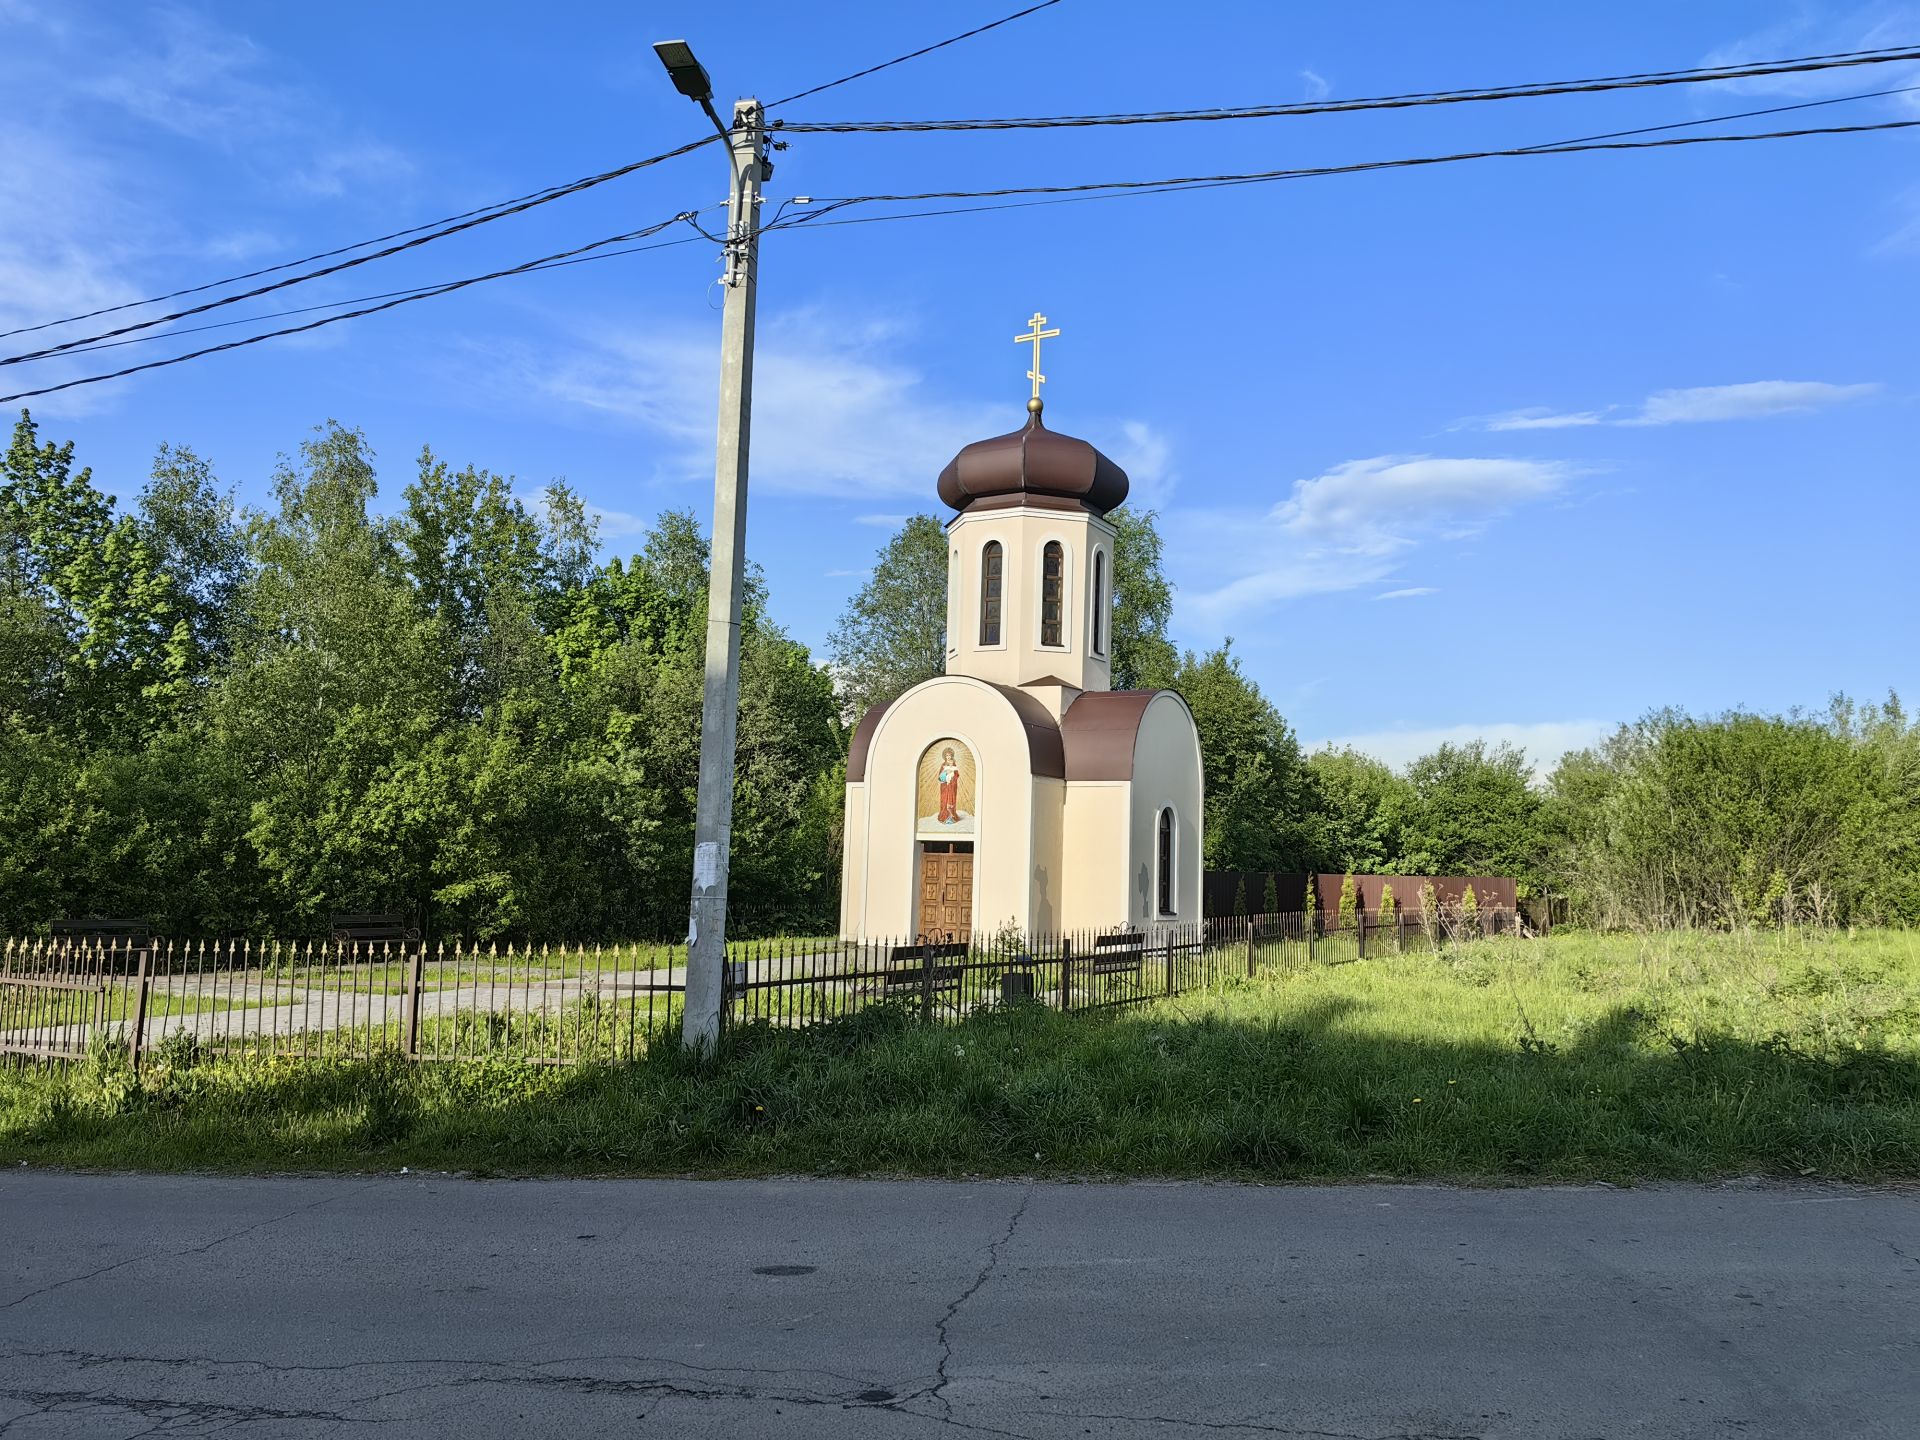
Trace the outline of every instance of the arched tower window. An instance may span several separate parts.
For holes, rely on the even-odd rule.
[[[1103,656],[1106,649],[1105,604],[1106,594],[1105,552],[1096,550],[1093,564],[1091,642],[1092,653]]]
[[[1064,589],[1064,553],[1062,545],[1056,541],[1049,541],[1044,548],[1042,572],[1041,640],[1042,646],[1057,647],[1063,646]]]
[[[1157,894],[1159,915],[1166,916],[1174,915],[1174,865],[1175,821],[1173,808],[1167,807],[1160,812],[1157,830]]]
[[[1001,642],[1004,569],[1002,545],[997,541],[991,541],[983,548],[981,564],[981,597],[980,644],[984,646],[998,646]]]

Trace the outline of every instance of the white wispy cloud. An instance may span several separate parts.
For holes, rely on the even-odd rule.
[[[853,523],[861,525],[890,530],[896,530],[907,523],[909,516],[905,514],[870,513],[853,516]]]
[[[1109,446],[1108,454],[1128,475],[1130,483],[1128,504],[1136,509],[1158,509],[1170,503],[1178,487],[1179,477],[1174,467],[1172,442],[1155,427],[1143,421],[1129,420],[1120,424],[1120,441]]]
[[[1784,19],[1711,50],[1700,62],[1707,67],[1762,63],[1785,56],[1852,52],[1909,45],[1920,32],[1920,5],[1875,0],[1858,6],[1800,4]],[[1873,84],[1863,84],[1860,69],[1840,68],[1724,81],[1698,87],[1700,91],[1809,100],[1868,90],[1890,90],[1920,84],[1920,64],[1891,63],[1871,66]],[[1920,94],[1886,96],[1882,102],[1866,102],[1920,114]]]
[[[1328,81],[1312,69],[1303,69],[1297,72],[1304,89],[1306,99],[1310,101],[1318,101],[1326,98],[1330,93],[1331,87]]]
[[[275,245],[269,233],[252,225],[208,235],[192,205],[169,188],[169,162],[181,149],[231,151],[243,158],[222,166],[227,183],[276,201],[299,189],[288,177],[313,164],[342,176],[358,156],[360,179],[396,179],[405,159],[389,149],[381,177],[368,168],[379,148],[252,40],[182,6],[94,8],[5,0],[0,6],[0,94],[33,96],[32,121],[0,119],[0,328],[36,325],[134,300],[179,282],[166,261],[186,257],[197,264],[252,260]],[[79,388],[35,401],[35,412],[49,417],[83,413],[113,405],[120,386]],[[27,385],[55,383],[97,367],[98,356],[35,362],[14,374]],[[50,342],[75,338],[86,329],[66,325],[36,335]]]
[[[1437,588],[1428,586],[1416,586],[1396,589],[1383,592],[1372,597],[1377,601],[1386,601],[1421,597],[1437,593]]]
[[[1359,552],[1373,553],[1401,548],[1437,526],[1475,528],[1515,504],[1555,493],[1575,471],[1566,463],[1515,459],[1382,456],[1346,462],[1314,478],[1295,482],[1291,496],[1274,507],[1270,518],[1293,536],[1320,539]]]
[[[1397,769],[1445,744],[1465,744],[1477,739],[1493,744],[1505,742],[1523,750],[1541,780],[1566,752],[1592,746],[1611,732],[1613,725],[1598,720],[1577,719],[1539,722],[1501,722],[1429,728],[1386,729],[1331,737],[1311,743],[1307,749],[1351,747]]]
[[[1757,419],[1811,412],[1868,398],[1885,388],[1877,383],[1837,383],[1814,381],[1765,380],[1724,385],[1658,390],[1634,407],[1565,412],[1536,407],[1462,420],[1450,428],[1504,432],[1598,426],[1651,427],[1677,424]]]
[[[1026,420],[1022,409],[1003,400],[974,402],[942,393],[906,355],[913,334],[899,318],[864,328],[825,323],[822,310],[802,308],[762,315],[754,365],[753,484],[768,492],[928,504],[939,469],[967,443],[1014,429]],[[572,327],[561,344],[478,348],[467,358],[489,372],[494,384],[644,429],[662,442],[654,480],[671,484],[711,474],[716,412],[714,337],[705,331],[607,329],[595,323]],[[1140,465],[1147,489],[1170,474],[1167,447],[1150,425],[1121,419],[1080,431],[1122,463]],[[866,523],[896,527],[907,514],[875,511]]]
[[[1369,587],[1394,574],[1410,552],[1423,545],[1470,538],[1513,508],[1559,495],[1583,470],[1566,462],[1478,457],[1382,456],[1347,462],[1313,478],[1295,482],[1289,497],[1262,515],[1182,510],[1171,517],[1170,538],[1181,556],[1215,580],[1211,588],[1183,591],[1184,602],[1203,620],[1220,626],[1267,605],[1307,595]],[[1222,534],[1236,536],[1233,547],[1220,546]]]

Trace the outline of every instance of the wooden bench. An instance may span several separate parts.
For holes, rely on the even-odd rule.
[[[81,951],[100,951],[112,958],[116,969],[122,964],[129,970],[136,968],[140,959],[151,953],[151,936],[149,923],[143,919],[88,918],[84,919],[59,919],[49,922],[50,935],[54,940],[66,942]]]
[[[1137,932],[1117,932],[1096,937],[1087,963],[1090,974],[1140,973],[1146,954],[1146,940],[1144,934]]]
[[[966,970],[965,964],[941,963],[963,960],[969,950],[967,942],[944,942],[935,944],[895,946],[890,952],[888,968],[884,975],[883,990],[887,994],[918,990],[930,982],[935,991],[957,988]]]
[[[330,920],[329,937],[334,943],[361,946],[384,945],[415,945],[422,939],[419,930],[409,924],[406,916],[396,913],[355,912],[334,914]]]

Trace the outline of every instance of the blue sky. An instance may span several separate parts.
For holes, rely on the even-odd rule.
[[[936,505],[932,480],[959,444],[1019,425],[1027,382],[1013,335],[1037,307],[1066,333],[1047,348],[1048,422],[1107,449],[1163,518],[1180,643],[1205,647],[1225,636],[1307,742],[1350,738],[1394,761],[1461,734],[1518,739],[1543,759],[1651,706],[1820,706],[1830,692],[1920,691],[1913,643],[1920,131],[1730,147],[1525,159],[773,235],[764,248],[750,540],[784,624],[817,648],[892,524]],[[685,35],[722,95],[781,96],[1006,13],[1012,0],[818,6],[654,4],[140,4],[0,0],[0,329],[63,315],[290,258],[600,170],[700,135],[703,121],[659,73],[649,42]],[[48,435],[73,439],[108,489],[134,494],[160,441],[194,446],[247,501],[262,502],[275,457],[328,417],[365,429],[396,496],[421,446],[540,485],[563,476],[600,508],[615,553],[662,507],[709,508],[718,306],[714,247],[700,242],[498,283],[319,332],[36,402]],[[1561,79],[1920,42],[1920,5],[1731,0],[1596,6],[1207,3],[1185,6],[1068,0],[1034,17],[781,111],[793,119],[883,119],[1182,108]],[[1920,67],[1884,66],[1737,84],[1261,122],[982,135],[792,136],[770,199],[1253,170],[1538,143],[1920,82]],[[460,277],[622,231],[724,198],[724,169],[710,150],[402,257],[235,309],[248,314]],[[1914,93],[1745,122],[1758,129],[1920,117]],[[170,352],[164,341],[3,372],[44,380]]]

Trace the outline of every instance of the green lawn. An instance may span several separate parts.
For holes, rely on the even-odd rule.
[[[1064,1017],[1032,1006],[926,1029],[892,1006],[807,1030],[736,1030],[717,1063],[701,1066],[661,1043],[633,1065],[562,1069],[487,1064],[309,1063],[267,1059],[150,1068],[138,1086],[113,1065],[0,1073],[0,1161],[172,1169],[448,1169],[489,1172],[1175,1175],[1304,1180],[1382,1177],[1490,1181],[1700,1177],[1758,1172],[1865,1180],[1920,1177],[1920,935],[1885,933],[1557,938],[1493,942],[1291,970],[1102,1017]]]

